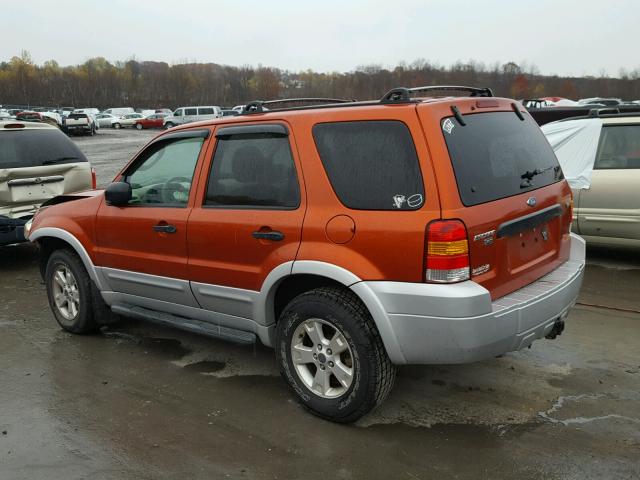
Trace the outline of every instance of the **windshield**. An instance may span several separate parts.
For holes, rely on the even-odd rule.
[[[441,126],[454,170],[461,200],[467,207],[515,195],[552,184],[564,178],[556,157],[551,147],[535,122],[529,115],[524,115],[524,120],[520,120],[514,112],[491,112],[464,116],[464,127],[453,116],[443,119]]]
[[[57,129],[16,129],[16,130],[0,132],[0,168],[20,168],[65,163],[87,162],[86,158],[76,145]]]

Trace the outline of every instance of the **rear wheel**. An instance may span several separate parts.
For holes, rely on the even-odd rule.
[[[121,128],[121,124],[119,123],[115,123],[111,126],[116,129],[120,129]]]
[[[331,287],[323,287],[301,294],[288,304],[278,321],[276,351],[282,375],[301,403],[313,413],[323,418],[340,423],[346,423],[355,421],[373,409],[385,399],[391,390],[394,382],[396,369],[387,356],[379,334],[368,311],[352,291]]]
[[[143,125],[140,123],[136,123],[135,127],[137,130],[141,130],[143,129]]]
[[[175,126],[172,122],[168,122],[166,123],[165,123],[164,127],[167,129],[169,129]]]

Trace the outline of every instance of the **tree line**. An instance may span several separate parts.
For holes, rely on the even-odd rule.
[[[386,91],[398,86],[447,85],[489,86],[497,95],[520,99],[558,96],[573,99],[593,97],[615,97],[630,100],[640,99],[640,70],[622,71],[617,79],[606,76],[568,77],[540,74],[535,66],[517,64],[513,62],[488,66],[478,61],[458,62],[450,66],[442,66],[423,60],[400,64],[392,68],[375,65],[360,66],[349,72],[315,72],[311,70],[295,72],[264,66],[231,66],[212,63],[192,63],[170,64],[163,62],[130,60],[112,63],[101,57],[92,58],[77,66],[60,66],[54,59],[37,65],[27,51],[0,64],[0,104],[8,105],[97,107],[101,109],[119,106],[131,106],[137,108],[176,108],[183,105],[214,105],[231,106],[258,99],[263,100],[282,98],[309,97],[345,98],[363,100],[380,98]]]

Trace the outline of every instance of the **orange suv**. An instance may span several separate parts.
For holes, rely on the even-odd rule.
[[[250,102],[242,115],[186,125],[163,132],[142,149],[105,190],[61,196],[44,207],[27,227],[30,240],[41,245],[41,266],[53,315],[65,331],[87,333],[110,321],[112,313],[149,320],[243,343],[259,341],[274,348],[281,373],[299,400],[315,414],[337,422],[353,422],[380,403],[393,387],[396,365],[469,363],[529,346],[535,339],[559,335],[581,285],[585,259],[584,241],[570,233],[573,197],[552,150],[531,116],[514,100],[493,97],[490,90],[467,87],[395,88],[378,101],[336,103],[274,109],[275,102]],[[470,96],[414,98],[416,92],[459,90]]]

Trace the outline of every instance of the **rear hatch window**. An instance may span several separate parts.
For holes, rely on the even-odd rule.
[[[357,121],[353,122],[324,123],[313,126],[313,134],[319,154],[332,186],[340,201],[348,208],[366,210],[417,210],[424,204],[424,187],[416,150],[410,132],[405,124],[399,121]]]
[[[73,113],[69,115],[68,118],[73,119],[87,119],[88,117],[88,115],[83,113]]]
[[[491,112],[478,114],[464,115],[464,127],[453,117],[443,118],[441,125],[453,167],[461,200],[465,206],[472,206],[519,194],[555,183],[564,178],[556,157],[550,145],[534,120],[526,114],[522,121],[512,112]]]
[[[68,163],[87,162],[86,158],[76,145],[57,129],[17,129],[10,131],[0,131],[0,169],[5,169],[31,167]]]

